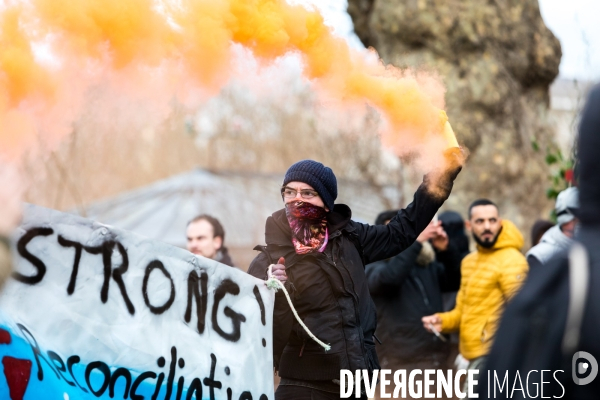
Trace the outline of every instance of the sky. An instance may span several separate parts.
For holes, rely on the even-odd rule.
[[[569,79],[600,81],[600,0],[539,0],[541,14],[547,26],[561,42],[563,56],[561,61],[559,77]],[[351,45],[355,47],[360,47],[361,43],[354,33],[351,19],[346,11],[347,5],[347,0],[295,0],[294,3],[312,4],[318,7],[322,12],[327,23],[331,25],[336,33],[347,38]]]
[[[600,81],[600,0],[540,0],[540,9],[545,23],[561,42],[563,56],[560,66],[560,76],[565,78]]]

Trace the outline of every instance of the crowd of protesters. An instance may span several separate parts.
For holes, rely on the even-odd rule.
[[[562,369],[572,373],[571,357],[578,349],[600,357],[599,343],[595,338],[600,319],[600,245],[600,159],[596,154],[600,148],[600,88],[593,89],[582,119],[579,141],[579,187],[570,187],[559,194],[555,206],[556,223],[540,219],[531,229],[531,247],[524,257],[524,236],[511,221],[502,218],[500,209],[492,199],[475,199],[466,210],[466,222],[455,210],[436,215],[449,194],[465,160],[459,148],[447,149],[445,169],[427,174],[407,208],[382,212],[373,225],[354,222],[349,206],[335,203],[338,188],[334,171],[315,160],[303,160],[289,167],[280,190],[284,207],[266,220],[265,245],[255,247],[259,252],[247,272],[260,279],[278,278],[291,296],[291,306],[281,292],[276,293],[273,334],[274,368],[281,379],[276,392],[276,399],[339,399],[341,369],[374,371],[381,368],[397,370],[451,369],[457,362],[466,369],[526,372],[535,369]],[[187,227],[188,250],[233,266],[224,246],[224,230],[215,218],[203,215],[193,219]],[[600,379],[590,386],[561,384],[568,398],[597,398]],[[484,378],[479,382],[480,398],[486,398],[488,383]],[[301,326],[293,316],[291,307],[295,308],[307,328]],[[332,346],[326,351],[311,335]],[[572,255],[574,247],[580,249],[579,258]],[[583,278],[574,281],[577,268]],[[467,231],[475,242],[470,247]]]

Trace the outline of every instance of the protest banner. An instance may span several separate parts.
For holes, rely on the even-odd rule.
[[[72,215],[28,204],[25,210],[22,224],[15,233],[13,240],[14,273],[0,294],[0,370],[0,398],[16,400],[75,399],[220,399],[273,399],[272,356],[272,314],[275,293],[265,287],[264,283],[241,271],[192,254],[182,249]]]

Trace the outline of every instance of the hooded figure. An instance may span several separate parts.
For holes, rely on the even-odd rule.
[[[461,260],[469,254],[469,239],[465,232],[465,222],[459,213],[454,211],[445,211],[439,215],[439,219],[442,223],[442,227],[448,236],[450,245],[458,254],[459,259]],[[456,303],[457,287],[456,291],[446,292],[442,294],[443,304],[443,310],[446,311],[453,309]],[[458,336],[455,334],[451,334],[451,340],[458,342]],[[460,273],[457,277],[456,285],[460,288]]]
[[[469,239],[465,232],[465,222],[459,213],[454,211],[445,211],[439,215],[439,219],[441,222],[444,230],[448,236],[451,244],[455,246],[462,259],[469,253]]]
[[[372,371],[379,368],[374,336],[377,325],[375,307],[371,298],[365,273],[365,264],[392,257],[409,247],[428,224],[450,193],[453,182],[462,165],[462,155],[459,149],[451,149],[446,154],[448,163],[446,169],[435,182],[426,176],[423,183],[416,192],[412,203],[394,215],[388,225],[374,226],[353,221],[350,208],[342,204],[334,204],[337,194],[337,181],[331,169],[316,161],[304,160],[292,165],[285,176],[281,193],[286,207],[276,212],[266,220],[265,235],[266,246],[256,246],[261,252],[250,265],[248,272],[257,278],[267,279],[270,264],[275,277],[283,281],[290,294],[295,309],[308,329],[321,341],[332,347],[327,351],[311,338],[295,318],[282,291],[277,291],[273,319],[273,347],[275,367],[281,378],[276,394],[276,399],[319,399],[340,398],[340,369]]]
[[[591,92],[582,116],[578,142],[579,170],[579,211],[580,229],[575,239],[582,245],[588,260],[574,258],[569,260],[570,249],[557,255],[542,268],[532,270],[530,277],[520,292],[507,307],[497,334],[498,339],[491,350],[486,371],[480,371],[480,399],[495,398],[516,398],[508,391],[493,391],[494,381],[487,382],[488,371],[500,377],[507,376],[510,388],[516,380],[517,371],[522,378],[522,390],[531,397],[536,396],[540,383],[544,382],[543,397],[586,400],[597,399],[600,392],[600,379],[597,375],[600,358],[600,342],[597,337],[600,330],[600,120],[600,87],[596,86]],[[542,370],[547,371],[544,376],[539,375]]]

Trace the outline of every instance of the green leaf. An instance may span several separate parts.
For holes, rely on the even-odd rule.
[[[565,168],[566,170],[574,168],[573,167],[573,161],[574,160],[570,159],[565,163]]]
[[[547,154],[546,158],[545,160],[548,165],[551,165],[557,162],[558,160],[556,156],[557,155],[551,154]]]
[[[556,176],[558,176],[562,179],[564,179],[564,178],[566,171],[569,168],[562,167],[561,169],[560,167],[559,174]]]
[[[551,189],[547,189],[546,194],[547,198],[550,199],[555,199],[558,195],[558,191],[553,188],[549,188]]]
[[[550,220],[556,224],[557,222],[557,217],[555,209],[554,209],[550,212],[549,217],[550,215]]]
[[[531,144],[534,151],[538,152],[539,150],[539,145],[537,141],[536,140],[532,140]]]

